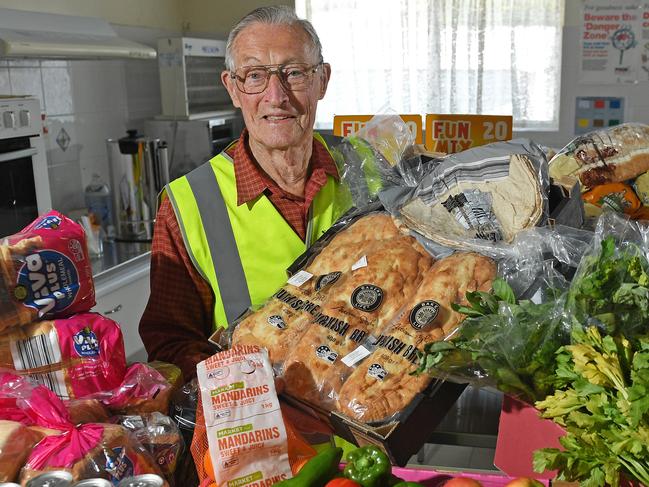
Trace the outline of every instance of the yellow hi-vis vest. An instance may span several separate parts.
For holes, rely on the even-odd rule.
[[[169,184],[165,188],[180,226],[186,248],[195,267],[203,278],[210,284],[215,296],[213,328],[226,327],[252,305],[253,308],[261,305],[287,281],[286,269],[351,206],[351,198],[347,188],[330,176],[311,204],[306,241],[302,241],[265,195],[261,195],[251,202],[238,206],[233,160],[224,151],[193,171]],[[325,143],[317,133],[315,138]]]

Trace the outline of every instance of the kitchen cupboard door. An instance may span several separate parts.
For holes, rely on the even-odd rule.
[[[147,303],[150,292],[149,278],[150,274],[147,260],[145,267],[132,269],[125,275],[112,276],[108,279],[103,279],[100,275],[96,280],[96,299],[97,303],[93,310],[119,323],[123,333],[127,362],[147,362],[147,355],[138,332],[139,322]]]

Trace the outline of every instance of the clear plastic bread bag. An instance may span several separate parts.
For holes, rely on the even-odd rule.
[[[140,444],[146,448],[162,471],[168,482],[173,485],[173,477],[178,459],[184,454],[185,446],[180,430],[177,425],[170,417],[157,412],[138,415],[116,416],[111,419],[112,423],[118,424],[130,431]]]
[[[20,473],[19,480],[23,484],[44,472],[51,470],[65,470],[71,473],[75,481],[98,477],[105,478],[115,483],[126,477],[148,473],[161,474],[160,470],[146,450],[121,426],[104,423],[92,423],[76,425],[71,422],[69,414],[62,401],[49,390],[41,386],[34,386],[24,378],[3,370],[0,374],[0,415],[15,418],[35,432],[40,433],[42,438],[31,451]]]
[[[338,410],[359,421],[370,423],[382,423],[392,421],[406,413],[418,394],[423,393],[433,379],[424,375],[415,376],[410,374],[417,369],[419,354],[425,343],[442,340],[462,322],[463,315],[453,310],[451,304],[468,304],[463,300],[457,299],[468,291],[489,291],[496,274],[496,264],[494,260],[476,253],[459,252],[437,260],[426,272],[414,291],[404,301],[402,309],[380,333],[369,338],[365,344],[357,349],[357,359],[353,365],[355,370],[346,379],[339,392],[337,404]]]
[[[268,350],[271,362],[276,371],[280,371],[287,356],[294,348],[296,343],[319,315],[321,307],[332,285],[362,257],[368,248],[378,239],[388,239],[401,235],[388,213],[373,211],[371,206],[362,211],[358,210],[341,219],[303,254],[294,263],[288,270],[291,276],[285,285],[272,295],[260,309],[250,310],[230,326],[226,332],[220,334],[219,345],[225,350],[236,344],[260,345]]]
[[[369,335],[378,335],[401,310],[406,300],[414,293],[433,260],[426,250],[412,237],[402,234],[386,213],[374,213],[358,220],[343,232],[339,233],[319,255],[318,259],[335,254],[334,249],[339,239],[345,243],[342,248],[349,253],[346,232],[351,237],[363,234],[362,229],[366,227],[368,235],[384,236],[375,240],[370,237],[359,244],[356,255],[350,255],[351,267],[330,285],[326,299],[322,303],[309,328],[288,356],[282,370],[287,393],[326,410],[333,409],[340,388],[352,370],[353,361],[350,357]]]

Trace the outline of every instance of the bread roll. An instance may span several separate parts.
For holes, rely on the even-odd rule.
[[[417,353],[425,343],[442,339],[453,331],[465,316],[452,310],[451,303],[467,304],[465,298],[466,292],[478,290],[489,291],[496,274],[496,267],[493,260],[475,253],[456,253],[435,263],[425,275],[415,294],[408,299],[405,313],[377,339],[376,350],[363,361],[345,382],[339,393],[337,409],[351,417],[364,422],[374,422],[388,419],[408,406],[416,394],[424,390],[431,378],[426,375],[410,376],[410,372],[416,369]]]
[[[549,162],[549,173],[554,180],[567,187],[572,187],[577,179],[585,189],[612,182],[620,182],[632,179],[644,173],[649,170],[649,126],[635,123],[626,123],[603,130],[592,132],[574,139]]]
[[[20,423],[12,421],[0,420],[0,482],[12,482],[17,479],[18,473],[24,464],[32,448],[40,439],[39,435],[31,431],[26,427]]]
[[[285,362],[283,371],[287,393],[328,408],[350,369],[340,360],[359,346],[369,334],[380,332],[399,311],[407,297],[414,293],[432,262],[430,255],[411,237],[401,236],[381,242],[381,248],[366,255],[368,265],[344,274],[331,287],[318,315],[314,317],[313,323],[292,350]]]

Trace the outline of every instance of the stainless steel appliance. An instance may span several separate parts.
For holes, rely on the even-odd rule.
[[[210,118],[191,120],[146,120],[144,129],[147,136],[163,140],[167,142],[169,154],[169,169],[171,180],[181,176],[192,170],[223,150],[232,141],[238,138],[243,127],[243,120],[237,110],[225,110],[215,113]]]
[[[12,234],[21,229],[42,213],[51,209],[51,199],[47,164],[42,133],[41,111],[38,99],[31,97],[0,96],[0,237]]]
[[[229,95],[220,80],[220,74],[225,68],[225,41],[199,38],[178,37],[158,39],[158,61],[161,87],[162,107],[162,117],[177,119],[189,119],[211,117],[223,109],[232,107]]]
[[[165,142],[159,140],[138,135],[136,131],[128,131],[128,136],[117,140],[107,139],[110,170],[110,179],[113,197],[113,212],[117,237],[121,240],[134,241],[149,241],[152,237],[156,211],[158,194],[169,181],[167,150]]]

